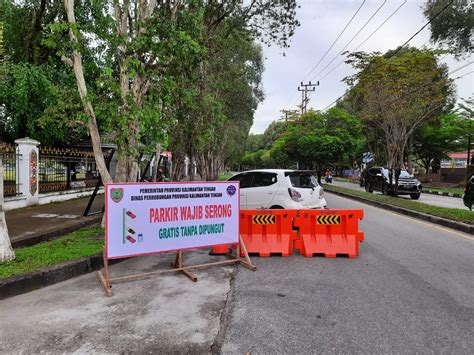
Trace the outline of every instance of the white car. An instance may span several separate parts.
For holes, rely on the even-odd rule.
[[[229,181],[240,181],[240,209],[315,209],[326,208],[327,204],[323,195],[324,191],[322,187],[317,183],[317,179],[308,171],[303,171],[276,169],[264,169],[260,170],[253,170],[240,173],[230,178]]]

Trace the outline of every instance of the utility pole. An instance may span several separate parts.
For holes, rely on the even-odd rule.
[[[293,113],[293,114],[297,113],[297,110],[288,110],[284,109],[279,111],[282,113],[283,113],[284,116],[281,118],[285,120],[286,123],[289,119],[290,119],[289,114]]]
[[[298,87],[298,91],[301,91],[302,93],[301,113],[303,114],[307,112],[307,105],[309,102],[308,92],[314,92],[316,86],[319,86],[319,82],[318,80],[316,84],[312,84],[310,80],[308,84],[303,84],[303,82],[300,83],[302,84]]]

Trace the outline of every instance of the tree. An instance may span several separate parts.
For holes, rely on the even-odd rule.
[[[3,208],[4,202],[4,171],[1,154],[0,156],[0,262],[8,261],[15,259],[15,254],[11,246],[5,217],[5,213]],[[4,49],[3,44],[3,24],[4,23],[0,22],[0,82],[5,79],[5,72],[4,68],[6,61]]]
[[[270,149],[275,141],[279,139],[284,133],[287,130],[288,126],[288,122],[282,121],[272,121],[268,127],[266,129],[263,134],[262,139],[263,148],[268,149]]]
[[[254,113],[258,104],[264,97],[260,86],[263,60],[259,42],[269,45],[273,43],[287,48],[289,39],[293,34],[298,22],[295,18],[296,1],[292,0],[279,1],[254,1],[247,5],[238,1],[208,2],[204,12],[202,29],[195,38],[201,46],[206,48],[197,67],[193,71],[187,85],[192,95],[183,94],[178,101],[179,110],[176,114],[178,121],[171,134],[170,146],[178,160],[184,160],[184,154],[196,161],[201,177],[206,180],[215,179],[227,160],[240,158],[235,152],[242,152],[243,143],[252,124]]]
[[[11,245],[6,222],[5,216],[5,212],[3,208],[4,202],[4,189],[3,182],[4,170],[2,160],[0,155],[0,263],[7,261],[14,260],[15,258],[15,253]],[[1,35],[0,37],[0,46],[1,44]]]
[[[94,155],[97,167],[99,171],[102,181],[104,184],[112,182],[112,179],[106,165],[101,145],[100,136],[94,111],[93,107],[88,97],[86,84],[84,76],[84,72],[82,60],[82,56],[77,48],[72,49],[72,59],[63,55],[63,60],[72,67],[74,72],[80,97],[84,107],[84,111],[87,117],[89,133],[91,137]],[[69,36],[72,43],[77,46],[79,43],[74,26],[76,24],[73,0],[64,0],[64,5],[66,12],[68,21],[71,26],[69,29]]]
[[[366,124],[375,127],[382,132],[390,178],[391,189],[397,194],[399,174],[404,165],[404,158],[408,140],[416,129],[423,123],[437,116],[449,108],[453,94],[452,82],[448,77],[448,70],[446,65],[438,64],[434,52],[410,48],[401,50],[397,53],[390,51],[386,55],[358,53],[352,53],[350,63],[360,71],[346,81],[355,92],[357,99],[361,104],[359,114]]]
[[[464,53],[471,53],[474,48],[472,40],[472,32],[474,28],[473,4],[472,1],[431,0],[426,2],[423,11],[424,14],[427,19],[433,19],[430,25],[431,33],[431,41],[445,46],[451,50],[454,50],[458,55]],[[441,11],[448,4],[450,5],[445,9],[434,19],[435,15]]]
[[[328,166],[346,161],[351,152],[357,152],[360,148],[362,144],[361,138],[362,134],[360,121],[355,117],[344,112],[336,108],[334,108],[325,113],[317,112],[310,112],[301,116],[299,119],[291,123],[281,139],[277,141],[273,155],[278,162],[278,155],[281,157],[283,153],[294,161],[302,162],[308,169],[315,170],[318,176],[318,181],[321,182],[321,177],[324,170]],[[282,153],[278,153],[280,149]]]
[[[426,173],[430,172],[433,163],[446,157],[448,152],[456,151],[464,147],[464,143],[462,139],[466,130],[463,120],[456,114],[441,115],[435,122],[429,122],[419,127],[413,134],[413,150],[415,157],[421,161],[425,167]]]

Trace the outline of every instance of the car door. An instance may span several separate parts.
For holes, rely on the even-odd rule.
[[[276,173],[266,172],[253,172],[252,186],[247,190],[247,209],[256,209],[269,208],[277,192],[278,188],[278,181]]]
[[[380,191],[384,182],[384,178],[383,174],[382,169],[378,168],[374,168],[373,170],[372,181],[373,181],[372,186],[373,189],[376,190]]]
[[[251,187],[252,183],[253,175],[250,173],[241,173],[243,174],[238,174],[227,180],[230,181],[239,181],[240,189],[240,209],[248,209],[247,204],[247,192],[250,187]]]

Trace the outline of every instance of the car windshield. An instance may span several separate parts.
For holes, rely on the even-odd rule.
[[[400,176],[402,178],[411,178],[412,176],[406,171],[401,171]]]
[[[402,170],[400,173],[399,179],[400,178],[411,178],[412,176],[406,171]],[[383,169],[383,172],[384,176],[389,177],[389,170],[387,169]]]
[[[313,188],[318,186],[317,180],[316,179],[312,174],[308,173],[291,173],[289,175],[292,186],[298,188]]]

